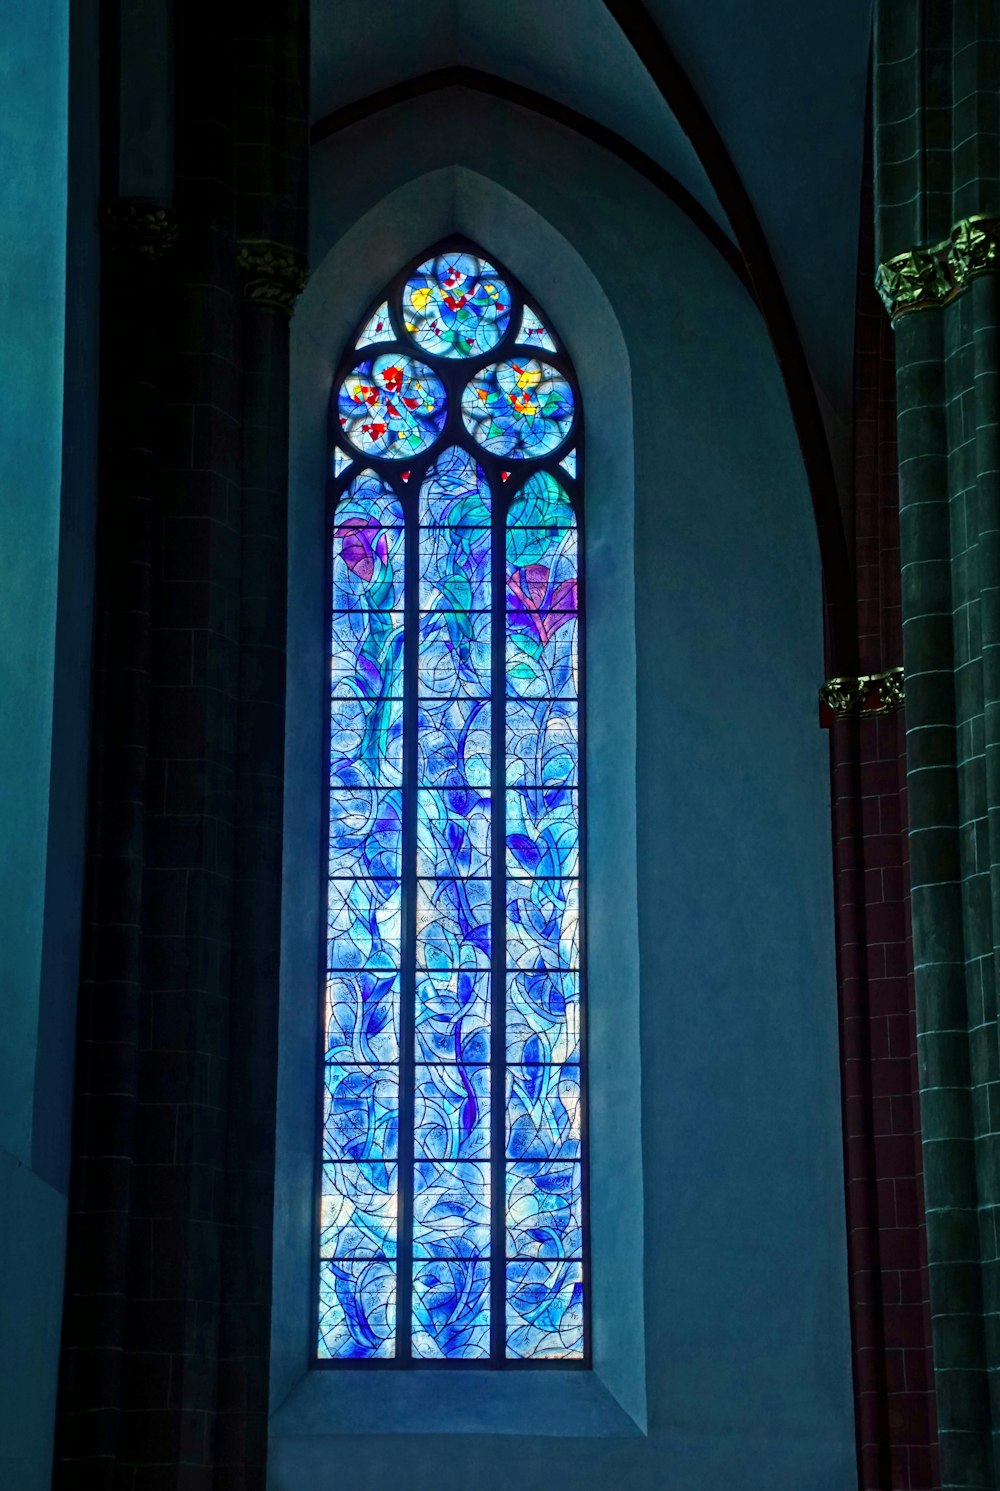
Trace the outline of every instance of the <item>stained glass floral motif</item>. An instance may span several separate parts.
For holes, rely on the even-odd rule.
[[[378,1161],[363,1163],[336,1162],[324,1164],[322,1184],[320,1250],[321,1257],[394,1257],[396,1251],[397,1165]]]
[[[489,484],[484,473],[472,456],[457,446],[451,446],[436,460],[421,488],[419,512],[419,522],[426,527],[446,526],[453,527],[490,528],[492,506]]]
[[[450,1160],[488,1158],[490,1146],[489,1111],[489,1068],[450,1064],[417,1067],[415,1087],[415,1142],[418,1158]]]
[[[550,334],[529,306],[524,306],[521,323],[517,338],[518,343],[551,351],[556,351],[555,344]]]
[[[390,880],[330,879],[328,894],[328,941],[329,967],[340,969],[398,969],[400,954],[400,883]]]
[[[337,429],[331,467],[339,493],[332,514],[329,880],[323,1042],[323,1128],[319,1206],[318,1358],[325,1360],[580,1361],[584,1356],[584,1175],[581,1068],[579,663],[577,639],[581,556],[575,508],[564,483],[577,473],[576,401],[554,337],[506,276],[473,251],[458,247],[423,261],[376,309],[360,336],[336,390]],[[514,340],[514,355],[483,367],[482,359]],[[402,336],[421,360],[397,349]]]
[[[396,1264],[392,1262],[352,1258],[348,1259],[332,1258],[322,1261],[320,1269],[319,1333],[318,1354],[321,1359],[358,1359],[391,1357],[394,1353],[396,1306]]]
[[[485,260],[464,252],[452,252],[427,261],[418,268],[407,282],[403,294],[402,314],[405,327],[423,353],[452,358],[461,358],[488,352],[501,341],[510,319],[510,292],[506,283]]]
[[[398,785],[402,779],[402,698],[384,698],[369,699],[343,685],[334,695],[331,705],[331,785]]]
[[[507,1060],[515,1064],[575,1063],[580,1059],[580,994],[578,973],[536,968],[519,971],[508,975],[506,1020]]]
[[[488,1262],[468,1258],[448,1259],[436,1258],[416,1263],[413,1279],[413,1353],[416,1358],[481,1359],[489,1356],[490,1267]]]
[[[422,1160],[415,1163],[414,1196],[414,1254],[416,1258],[437,1257],[488,1257],[490,1241],[490,1165],[484,1162],[436,1162]]]
[[[338,397],[339,422],[346,439],[366,456],[381,456],[396,460],[408,460],[431,445],[442,429],[446,413],[445,387],[435,373],[424,364],[398,353],[385,353],[358,364],[341,385]]]
[[[354,1062],[362,1064],[395,1063],[399,1055],[399,974],[375,970],[343,970],[328,974],[327,995],[327,1060],[343,1063]]]
[[[497,456],[527,458],[542,456],[561,445],[572,425],[574,412],[573,394],[567,379],[554,367],[531,358],[515,359],[483,368],[469,383],[462,396],[462,411],[465,428],[484,449]]]
[[[419,786],[456,787],[490,787],[491,727],[491,706],[488,700],[449,699],[442,702],[435,699],[422,699],[419,705],[417,726],[418,744],[418,782]]]
[[[582,1264],[578,1261],[516,1261],[507,1264],[507,1354],[510,1358],[539,1360],[580,1358],[583,1354],[583,1289]]]
[[[507,780],[510,785],[538,784],[544,786],[573,785],[577,782],[578,740],[576,702],[574,698],[534,700],[512,698],[507,701],[506,735],[507,755]]]
[[[328,1063],[326,1073],[327,1100],[325,1113],[326,1155],[330,1159],[379,1160],[396,1158],[398,1142],[398,1079],[395,1066],[365,1067]]]
[[[509,1257],[526,1258],[576,1258],[582,1252],[581,1189],[580,1167],[578,1163],[522,1161],[507,1166],[507,1248]]]
[[[419,973],[417,980],[417,1004],[415,1026],[417,1060],[425,1063],[442,1062],[487,1063],[490,1051],[490,977],[489,973],[462,971]]]

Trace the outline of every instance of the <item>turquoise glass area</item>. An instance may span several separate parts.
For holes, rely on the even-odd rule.
[[[402,319],[406,330],[413,338],[422,353],[451,358],[461,358],[490,352],[503,338],[510,320],[511,296],[507,283],[487,261],[467,252],[457,251],[439,255],[419,266],[407,282],[402,297]]]

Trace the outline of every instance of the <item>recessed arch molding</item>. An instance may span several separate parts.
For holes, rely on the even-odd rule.
[[[617,132],[535,90],[473,67],[457,66],[436,69],[367,95],[332,112],[311,125],[311,142],[316,145],[384,111],[449,88],[461,88],[502,99],[554,121],[592,140],[633,168],[681,209],[726,261],[762,312],[784,383],[810,489],[826,592],[827,672],[841,674],[853,673],[856,654],[854,580],[829,447],[810,371],[785,292],[753,205],[718,130],[646,8],[629,0],[603,0],[687,136],[733,228],[735,244],[700,203],[669,171]]]

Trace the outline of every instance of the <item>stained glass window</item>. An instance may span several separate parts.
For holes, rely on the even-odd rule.
[[[470,245],[448,243],[400,275],[367,316],[334,382],[330,471],[331,681],[328,898],[318,1234],[318,1363],[571,1364],[587,1361],[585,1074],[582,1015],[580,618],[582,423],[575,379],[558,339],[512,278]]]

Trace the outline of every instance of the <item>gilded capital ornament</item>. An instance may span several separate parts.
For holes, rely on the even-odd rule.
[[[821,725],[828,726],[836,720],[853,716],[865,718],[888,715],[901,708],[904,703],[904,680],[902,667],[896,667],[879,674],[832,678],[823,684],[819,692]]]
[[[290,246],[263,240],[243,240],[238,243],[237,264],[244,273],[244,295],[254,304],[283,311],[290,317],[293,313],[296,299],[305,287],[308,277],[308,270],[303,256]]]
[[[1000,272],[1000,220],[978,215],[958,221],[948,239],[929,247],[917,247],[888,259],[878,266],[875,278],[876,287],[891,317],[918,310],[942,306],[962,292],[971,280],[981,274]]]
[[[133,255],[150,262],[160,259],[175,245],[178,234],[177,219],[173,209],[152,201],[134,198],[119,198],[103,204],[102,213],[105,241],[111,252],[122,255]]]

